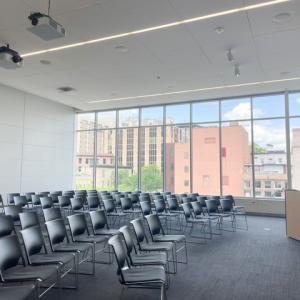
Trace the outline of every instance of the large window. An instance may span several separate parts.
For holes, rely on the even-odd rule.
[[[300,189],[300,117],[300,93],[283,93],[268,95],[175,104],[77,114],[76,137],[77,142],[76,153],[75,178],[76,188],[96,188],[100,190],[111,190],[116,188],[121,191],[141,190],[151,192],[164,190],[176,193],[185,193],[196,192],[206,195],[224,195],[231,194],[238,197],[253,197],[259,199],[283,199],[285,189],[289,187]]]

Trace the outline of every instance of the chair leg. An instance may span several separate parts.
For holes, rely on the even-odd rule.
[[[164,282],[161,286],[161,300],[167,300],[166,291],[165,283]]]

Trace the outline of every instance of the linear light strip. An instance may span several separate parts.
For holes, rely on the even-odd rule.
[[[122,33],[114,35],[104,37],[71,44],[66,45],[37,51],[21,54],[22,58],[32,56],[39,55],[51,52],[55,52],[78,47],[86,45],[98,43],[106,41],[125,37],[132,36],[148,32],[156,31],[157,30],[169,28],[181,25],[200,21],[204,20],[237,13],[256,9],[270,6],[291,1],[289,0],[274,0],[271,1],[242,7],[219,12],[197,17],[160,25],[141,29],[129,32]]]
[[[153,97],[164,96],[182,94],[199,92],[204,91],[217,90],[234,88],[241,87],[249,86],[262,85],[266,84],[284,82],[300,80],[300,77],[293,77],[295,78],[290,78],[274,80],[262,81],[258,82],[254,82],[239,84],[231,85],[217,86],[204,88],[200,88],[187,90],[176,91],[172,92],[160,93],[133,96],[116,98],[97,100],[86,102],[90,104],[106,102],[117,101],[127,100],[134,99],[151,98]]]

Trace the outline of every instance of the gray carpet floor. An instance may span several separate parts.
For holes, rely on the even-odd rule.
[[[300,299],[300,242],[285,237],[285,220],[280,218],[258,217],[248,217],[249,231],[239,230],[235,232],[224,232],[222,236],[215,236],[212,240],[203,245],[195,244],[188,244],[189,264],[179,264],[177,275],[171,275],[171,284],[167,294],[169,300],[200,299],[204,300],[209,299],[242,299],[276,299],[280,300],[295,299]],[[63,290],[63,300],[105,300],[120,299],[122,288],[118,281],[116,274],[116,264],[111,265],[96,265],[96,276],[80,276],[80,286],[77,291]],[[159,299],[159,290],[126,289],[123,294],[122,299],[137,299],[150,300]],[[57,299],[55,292],[50,292],[44,299]]]

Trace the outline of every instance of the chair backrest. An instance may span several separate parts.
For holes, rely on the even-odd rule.
[[[129,222],[132,224],[136,237],[138,244],[142,243],[145,239],[147,242],[147,238],[144,226],[143,225],[143,220],[141,219],[136,219]]]
[[[145,217],[148,225],[151,236],[157,235],[162,233],[163,235],[164,233],[163,228],[162,228],[160,220],[158,215],[154,214],[152,214]]]
[[[42,232],[40,227],[31,227],[20,231],[22,232],[21,233],[25,249],[25,252],[29,263],[31,264],[30,256],[40,253],[43,248],[46,254],[47,252]]]
[[[140,194],[139,198],[140,202],[147,202],[151,203],[150,195],[148,194]]]
[[[151,203],[147,201],[141,201],[140,203],[141,209],[143,216],[148,216],[146,215],[152,214],[152,212]]]
[[[22,207],[27,206],[28,204],[26,196],[14,196],[14,204]]]
[[[27,201],[31,202],[32,200],[32,196],[35,195],[35,192],[26,192],[25,194]]]
[[[99,200],[98,196],[97,195],[95,196],[88,196],[87,198],[88,208],[91,209],[99,208],[100,203]]]
[[[122,273],[122,269],[127,266],[129,267],[128,261],[127,258],[127,252],[124,246],[123,242],[121,238],[121,235],[115,235],[109,239],[108,244],[111,245],[114,251],[116,259],[118,266],[118,275],[122,276],[121,277],[121,281],[124,282],[124,278]]]
[[[63,208],[68,207],[71,205],[71,200],[70,202],[71,194],[70,196],[66,195],[62,195],[64,196],[58,196],[58,198],[59,206]]]
[[[233,205],[235,205],[235,201],[233,196],[231,195],[226,195],[222,197],[223,199],[230,200],[232,201]]]
[[[14,204],[14,197],[16,196],[20,196],[20,193],[8,193],[7,196],[7,203],[10,204]]]
[[[39,195],[32,195],[31,197],[32,201],[32,204],[35,205],[40,205],[41,204],[40,197]]]
[[[206,207],[206,204],[207,196],[198,196],[197,199],[201,204],[202,207]]]
[[[202,206],[200,202],[201,201],[195,201],[191,202],[191,203],[194,214],[195,215],[197,216],[202,214],[203,212]]]
[[[46,222],[45,223],[49,238],[50,244],[52,251],[54,250],[56,244],[59,244],[65,241],[66,239],[68,242],[68,237],[66,229],[64,222],[64,220],[60,219],[56,219],[58,220],[53,220]]]
[[[43,213],[45,221],[46,222],[53,220],[62,219],[63,219],[63,217],[60,208],[56,207],[52,207],[52,208],[43,209]]]
[[[50,193],[51,192],[46,191],[44,192],[40,192],[37,194],[41,197],[48,197]]]
[[[22,230],[23,229],[24,229],[35,226],[40,226],[39,219],[37,212],[33,211],[27,211],[25,212],[19,213],[20,221]]]
[[[50,193],[49,197],[51,197],[54,204],[55,202],[56,204],[59,203],[58,196],[57,194]]]
[[[121,206],[122,210],[129,210],[133,209],[133,205],[132,204],[131,197],[130,199],[127,195],[126,197],[121,198]]]
[[[170,211],[174,211],[179,210],[179,206],[177,200],[178,199],[174,196],[170,197],[172,196],[168,197],[167,198],[168,207]]]
[[[107,228],[109,228],[105,212],[104,210],[97,210],[95,211],[90,211],[89,213],[92,225],[93,230],[94,232],[100,229]]]
[[[217,200],[213,199],[207,199],[209,200],[205,200],[207,209],[208,214],[209,213],[217,213],[218,211],[218,204]]]
[[[70,198],[72,210],[79,210],[83,209],[84,205],[83,206],[84,201],[83,203],[83,198],[81,197],[76,197],[71,199]]]
[[[220,201],[221,207],[223,212],[232,212],[233,210],[233,203],[231,199],[220,199]]]
[[[123,194],[117,194],[117,196],[116,194],[114,198],[116,202],[117,207],[118,206],[121,206],[121,199],[125,197]],[[112,198],[111,197],[109,194],[107,197],[106,195],[103,199],[107,200]]]
[[[133,250],[135,250],[134,240],[132,236],[131,230],[130,230],[129,226],[124,226],[119,229],[119,230],[123,235],[125,242],[125,243],[127,250],[127,254],[129,257],[130,259],[130,255]]]
[[[184,203],[180,206],[182,206],[184,214],[186,221],[187,221],[192,218],[191,208],[190,207],[190,203]]]
[[[116,211],[115,203],[114,200],[110,199],[104,199],[103,202],[104,208],[106,212],[107,213],[111,213]]]
[[[16,235],[9,235],[11,236],[7,236],[0,238],[0,250],[1,248],[0,255],[0,274],[2,278],[0,279],[4,280],[3,273],[6,270],[13,267],[17,266],[20,260],[21,259],[24,265],[24,260],[22,254],[22,252],[18,238]]]
[[[139,202],[139,194],[135,192],[136,193],[132,193],[130,196],[130,198],[133,204],[135,204]]]
[[[211,200],[215,200],[218,206],[220,206],[220,196],[209,196],[208,199]]]
[[[45,196],[47,197],[42,197],[40,198],[42,209],[50,208],[53,207],[53,201],[51,197]]]
[[[200,195],[197,193],[192,193],[188,195],[191,199],[191,202],[196,201],[197,201],[197,197]]]
[[[74,241],[76,241],[76,237],[84,234],[89,232],[88,231],[87,222],[86,223],[85,215],[82,213],[78,214],[71,215],[67,217],[71,233],[72,239]]]
[[[3,199],[1,193],[0,196],[0,206],[2,206],[3,208],[4,204]]]
[[[14,232],[15,234],[15,229],[13,219],[11,216],[7,215],[0,215],[0,238],[6,236],[10,235]]]
[[[14,222],[20,220],[19,216],[19,213],[23,212],[22,211],[22,207],[20,206],[6,206],[5,205],[4,210],[5,215],[7,215],[11,216]]]
[[[160,199],[155,199],[154,201],[155,209],[157,213],[165,213],[166,211],[166,207],[164,199],[158,198]]]

